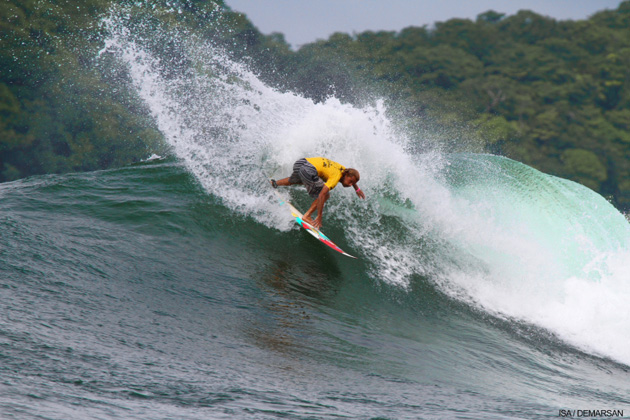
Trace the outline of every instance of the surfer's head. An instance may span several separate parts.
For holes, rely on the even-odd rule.
[[[344,187],[348,187],[352,186],[357,183],[360,179],[360,175],[358,171],[356,169],[352,168],[347,168],[342,172],[342,177],[340,181],[341,183]]]

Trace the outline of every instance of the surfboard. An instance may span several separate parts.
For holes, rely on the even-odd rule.
[[[286,201],[276,189],[273,190],[277,197],[280,204],[289,208],[292,216],[294,217],[296,222],[310,234],[324,244],[336,251],[350,258],[356,259],[358,258],[345,252],[324,234],[319,230],[303,219],[303,214],[293,206],[290,202]]]

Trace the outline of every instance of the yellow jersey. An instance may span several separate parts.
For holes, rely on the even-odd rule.
[[[343,172],[346,168],[338,163],[322,157],[312,157],[305,159],[314,166],[317,170],[319,177],[324,180],[326,186],[331,190],[335,187],[340,180]]]

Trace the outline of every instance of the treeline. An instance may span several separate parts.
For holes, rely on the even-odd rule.
[[[583,21],[557,21],[526,10],[509,17],[489,10],[474,21],[454,19],[430,27],[410,27],[398,32],[366,32],[353,35],[338,33],[327,39],[291,51],[281,34],[262,35],[244,15],[232,12],[220,1],[187,0],[154,0],[150,9],[178,9],[170,15],[174,25],[181,25],[226,47],[236,60],[245,60],[268,84],[303,94],[318,101],[332,95],[354,104],[381,96],[412,132],[440,131],[464,134],[454,140],[473,138],[483,140],[487,150],[508,156],[547,172],[577,181],[613,199],[621,208],[630,208],[630,1],[623,1],[616,10],[602,11]],[[124,75],[111,75],[94,62],[103,42],[99,21],[109,8],[112,0],[57,1],[35,0],[8,0],[0,6],[0,182],[39,173],[85,170],[128,164],[165,147],[140,101],[122,83]]]
[[[222,10],[222,1],[166,1],[58,0],[2,0],[0,7],[0,182],[14,180],[27,175],[101,169],[125,165],[164,151],[166,146],[143,104],[129,87],[129,78],[125,70],[98,55],[104,44],[104,30],[101,24],[113,5],[135,7],[140,11],[150,9],[155,16],[164,15],[176,16],[169,25],[187,25],[192,28],[201,26],[210,17]]]
[[[146,157],[146,149],[159,141],[158,133],[137,110],[129,95],[111,88],[95,68],[94,61],[99,47],[97,17],[109,7],[108,1],[88,0],[79,2],[69,1],[5,0],[0,5],[0,182],[34,174],[87,170],[127,164],[135,158]]]
[[[138,24],[163,35],[153,43],[162,53],[170,54],[175,68],[179,64],[186,65],[186,59],[176,45],[169,45],[168,29],[184,30],[208,39],[231,51],[235,59],[246,59],[246,52],[255,55],[258,63],[271,62],[275,59],[269,55],[288,51],[288,46],[276,36],[264,36],[241,14],[231,12],[221,0],[55,0],[1,0],[0,5],[0,183],[31,175],[101,169],[126,165],[144,159],[155,153],[168,153],[168,148],[145,106],[130,86],[130,78],[124,66],[107,54],[101,55],[107,33],[102,21],[118,12],[132,15],[127,22],[131,25]]]

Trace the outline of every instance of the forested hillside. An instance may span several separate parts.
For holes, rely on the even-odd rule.
[[[621,208],[630,208],[630,1],[623,1],[616,10],[601,12],[584,21],[557,21],[526,10],[510,16],[491,11],[479,15],[475,21],[456,19],[438,23],[433,27],[410,27],[398,32],[366,32],[358,34],[334,34],[327,40],[303,46],[297,52],[290,49],[281,34],[262,35],[244,15],[231,12],[221,1],[168,0],[127,4],[152,3],[152,13],[173,11],[165,24],[184,26],[228,49],[235,59],[244,60],[267,82],[281,89],[290,89],[319,101],[332,95],[355,104],[381,96],[413,132],[458,128],[461,136],[484,142],[487,151],[501,153],[549,173],[575,180],[613,199]],[[9,0],[0,5],[0,182],[34,174],[98,169],[127,164],[164,150],[163,143],[147,112],[128,88],[124,71],[114,71],[98,54],[104,45],[101,22],[112,2],[104,0],[71,1]]]

